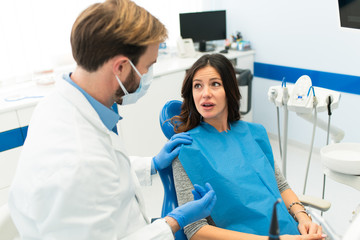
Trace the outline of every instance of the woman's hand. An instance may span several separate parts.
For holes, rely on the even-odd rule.
[[[305,235],[284,235],[280,236],[280,240],[325,240],[326,236],[325,234],[307,234]]]
[[[317,224],[313,222],[309,219],[309,220],[300,221],[298,225],[299,232],[303,235],[310,234],[322,234],[322,227]]]

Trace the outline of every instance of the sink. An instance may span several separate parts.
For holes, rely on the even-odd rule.
[[[323,147],[320,151],[322,164],[326,167],[333,171],[345,174],[354,175],[360,175],[360,143],[336,143]]]

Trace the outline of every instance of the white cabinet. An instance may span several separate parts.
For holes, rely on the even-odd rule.
[[[18,121],[15,109],[14,111],[0,113],[0,122],[1,120],[0,128],[0,132],[4,132],[8,130],[17,128],[18,126]]]
[[[6,203],[7,201],[8,194],[9,188],[15,173],[18,160],[21,151],[21,147],[17,147],[3,152],[0,152],[0,206]]]
[[[24,108],[18,109],[14,109],[8,112],[0,113],[0,206],[6,203],[8,195],[9,188],[15,173],[22,146],[24,141],[25,133],[24,127],[28,126],[34,107],[35,106],[30,106]]]
[[[253,74],[254,72],[254,53],[250,54],[239,57],[236,58],[236,67],[244,69],[250,69]]]

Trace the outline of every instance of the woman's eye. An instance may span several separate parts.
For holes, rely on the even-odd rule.
[[[194,87],[196,89],[200,88],[202,86],[199,84],[195,84]]]
[[[217,82],[215,82],[214,81],[213,86],[217,87],[221,86],[221,83]]]

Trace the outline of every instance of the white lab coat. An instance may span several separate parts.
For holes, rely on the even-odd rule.
[[[23,148],[18,167],[10,192],[9,206],[13,220],[23,239],[89,240],[142,239],[174,239],[171,230],[164,220],[158,220],[150,225],[144,211],[144,204],[135,172],[141,175],[143,183],[151,180],[149,159],[142,159],[141,164],[131,164],[124,149],[123,143],[120,137],[106,128],[96,112],[80,91],[62,79],[57,81],[54,93],[40,102],[34,112],[29,126],[27,138]]]

